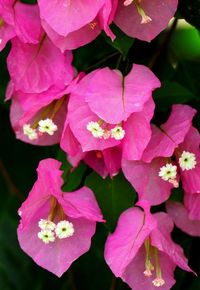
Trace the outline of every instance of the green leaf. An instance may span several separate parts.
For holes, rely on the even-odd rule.
[[[120,214],[129,207],[133,206],[136,198],[136,193],[132,187],[124,177],[122,173],[119,174],[111,179],[109,178],[103,179],[95,173],[91,173],[86,179],[85,184],[93,190],[95,194],[100,207],[107,222],[107,227],[108,225],[109,230],[114,230],[117,220]]]
[[[134,42],[134,39],[128,36],[121,31],[117,26],[113,25],[112,24],[111,28],[116,37],[114,41],[112,41],[109,37],[104,34],[104,36],[107,42],[108,43],[113,47],[119,51],[122,54],[123,58],[124,59],[125,59],[130,49]]]
[[[168,110],[171,105],[177,103],[185,103],[190,101],[195,98],[194,94],[180,84],[176,82],[170,81],[164,81],[162,84],[161,88],[156,90],[153,94],[154,100],[156,104],[158,112],[159,111],[163,111]]]

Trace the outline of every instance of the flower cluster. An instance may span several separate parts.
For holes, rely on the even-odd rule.
[[[153,91],[161,85],[159,80],[147,66],[133,63],[128,74],[124,75],[117,69],[106,67],[96,69],[87,74],[77,72],[73,65],[73,50],[92,41],[103,31],[114,41],[115,36],[110,26],[113,22],[126,34],[149,42],[164,29],[175,12],[177,7],[178,0],[94,0],[77,1],[63,0],[38,0],[38,4],[30,5],[14,0],[0,0],[0,51],[11,39],[11,48],[7,60],[10,81],[7,88],[6,100],[11,100],[10,118],[12,127],[18,139],[36,145],[50,145],[58,143],[65,152],[70,163],[75,167],[82,160],[104,178],[108,175],[112,177],[122,170],[127,179],[138,193],[138,204],[122,213],[120,217],[115,231],[108,236],[105,247],[105,259],[115,276],[120,277],[133,289],[138,290],[144,289],[151,290],[158,286],[165,290],[171,289],[175,282],[172,274],[177,266],[187,271],[191,271],[180,246],[174,243],[171,237],[174,223],[188,234],[200,236],[200,177],[200,134],[192,123],[196,110],[187,105],[173,105],[169,119],[159,127],[150,123],[154,114],[155,105],[152,96]],[[38,178],[28,196],[18,211],[21,218],[18,230],[18,239],[21,247],[36,263],[60,277],[69,268],[73,261],[89,250],[92,237],[95,233],[96,223],[104,221],[93,193],[89,188],[83,187],[73,192],[62,192],[63,185],[61,163],[54,159],[41,160],[37,170]],[[184,205],[168,201],[173,188],[178,188],[181,183],[185,193]],[[161,212],[152,215],[149,207],[166,202],[167,213]]]

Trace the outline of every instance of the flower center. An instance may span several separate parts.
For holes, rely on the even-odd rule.
[[[63,96],[62,98],[56,101],[54,101],[42,110],[32,123],[33,124],[28,123],[24,124],[23,127],[23,132],[30,140],[34,140],[38,139],[38,137],[43,135],[45,133],[51,136],[55,133],[58,129],[57,125],[54,122],[55,117],[60,110],[63,104],[66,99],[66,96]]]
[[[88,123],[86,127],[88,131],[90,131],[94,138],[102,138],[106,140],[110,138],[114,138],[116,140],[121,140],[123,139],[125,135],[125,131],[120,124],[117,125],[113,127],[113,126],[106,123],[102,120],[101,119],[97,122],[92,121],[88,122]]]
[[[61,239],[72,237],[75,231],[74,228],[73,223],[70,222],[64,219],[65,218],[65,214],[61,206],[54,197],[51,197],[50,202],[50,212],[47,219],[41,219],[38,223],[40,230],[38,233],[38,238],[42,240],[45,244],[47,244],[56,240],[56,238]],[[59,216],[60,220],[57,224],[55,223],[54,222],[55,218],[58,218]]]
[[[191,170],[195,168],[197,163],[196,161],[196,157],[195,154],[187,151],[183,151],[179,159],[179,164],[181,168],[183,171],[186,170]]]
[[[146,24],[152,21],[152,20],[145,12],[141,5],[142,0],[125,0],[124,2],[124,6],[128,6],[133,3],[133,5],[134,3],[136,7],[138,12],[142,19],[141,20],[141,24]]]
[[[165,181],[167,181],[173,184],[174,187],[178,187],[179,183],[178,185],[177,176],[177,166],[172,164],[173,163],[167,163],[166,165],[161,167],[158,176],[159,174],[159,177]]]

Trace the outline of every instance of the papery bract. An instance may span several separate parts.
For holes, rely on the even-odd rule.
[[[184,232],[192,236],[196,236],[200,237],[200,220],[191,219],[189,216],[189,212],[187,210],[184,206],[184,205],[179,202],[176,202],[168,201],[166,204],[167,211],[173,220],[176,226]]]
[[[124,78],[118,70],[111,70],[107,68],[96,70],[86,76],[78,83],[77,88],[71,95],[68,108],[69,108],[68,119],[69,125],[75,137],[81,145],[83,152],[91,151],[95,150],[100,151],[122,144],[123,155],[128,159],[140,159],[141,156],[151,136],[150,121],[153,115],[154,109],[154,104],[152,98],[152,90],[161,84],[148,68],[140,65],[134,65],[130,73]],[[99,134],[104,131],[104,136],[99,138],[91,133],[88,125],[99,127]],[[113,135],[114,129],[119,131],[119,135]],[[141,129],[137,124],[141,123]],[[108,81],[104,82],[106,78]]]
[[[55,1],[51,2],[50,6],[47,0],[40,0],[39,3],[40,11],[42,22],[43,27],[46,32],[55,45],[63,51],[67,49],[74,49],[78,47],[88,43],[95,39],[100,33],[103,28],[111,38],[115,38],[112,32],[109,28],[109,25],[112,21],[115,13],[117,2],[116,0],[99,0],[94,2],[90,0],[84,1],[77,0],[72,2],[67,0],[63,0],[59,2]],[[66,18],[69,21],[65,21]]]
[[[111,148],[105,149],[102,151],[95,151],[83,152],[80,144],[74,136],[70,128],[67,119],[66,121],[62,136],[60,145],[63,150],[67,153],[67,157],[69,161],[74,167],[78,166],[79,162],[82,160],[94,170],[104,178],[109,174],[111,177],[117,174],[121,167],[121,154],[122,156],[121,147],[117,146]]]
[[[42,30],[39,14],[38,5],[31,5],[12,0],[13,1],[4,1],[0,0],[0,50],[2,50],[8,41],[14,37],[14,36],[18,36],[22,42],[27,43],[38,43],[41,36]]]
[[[63,76],[63,83],[60,87],[55,85],[51,87],[45,91],[40,93],[25,93],[21,91],[15,91],[15,87],[12,81],[10,83],[7,90],[7,99],[11,98],[12,99],[10,115],[11,123],[14,130],[17,138],[29,143],[37,145],[49,145],[59,143],[64,125],[67,114],[67,105],[69,97],[69,94],[73,88],[76,84],[78,78],[74,78],[74,70],[71,64],[72,60],[72,56],[71,52],[66,52],[66,66],[67,76]],[[40,128],[39,126],[40,122],[44,122],[46,120],[50,120],[57,127],[56,132],[50,134],[39,132]],[[36,135],[35,138],[31,138],[31,136],[25,134],[24,129],[27,124],[30,128],[30,130],[34,131]]]
[[[76,191],[67,193],[61,191],[61,186],[63,185],[63,181],[61,177],[63,171],[59,170],[61,163],[53,159],[45,159],[40,162],[37,170],[38,174],[38,178],[33,187],[28,197],[24,202],[19,210],[21,218],[20,224],[18,228],[18,237],[21,248],[29,255],[30,255],[37,264],[53,273],[59,277],[68,269],[74,260],[90,249],[91,239],[95,232],[96,221],[103,221],[102,216],[92,191],[88,188],[84,187]],[[39,228],[38,223],[41,219],[57,223],[61,220],[66,220],[73,225],[74,231],[72,235],[63,239],[56,237],[55,240],[45,244],[38,236]]]
[[[68,82],[71,76],[71,72],[72,68],[69,70],[68,60],[70,53],[61,53],[59,49],[53,45],[47,36],[43,36],[43,37],[38,44],[25,44],[21,42],[16,38],[12,39],[12,47],[7,60],[9,73],[14,84],[16,90],[20,90],[25,93],[40,93],[45,91],[49,89],[50,87],[55,85],[59,88],[63,89]]]
[[[145,41],[151,41],[155,37],[163,30],[167,27],[167,25],[172,17],[173,17],[175,13],[177,8],[178,2],[177,0],[152,0],[154,1],[144,0],[140,1],[138,0],[130,1],[130,5],[124,5],[125,0],[119,0],[119,4],[114,21],[120,29],[128,35]],[[144,11],[140,14],[137,10]],[[145,15],[142,18],[141,15]]]
[[[192,128],[192,119],[196,112],[194,109],[186,105],[174,105],[168,121],[159,128],[153,125],[152,126],[152,136],[150,141],[143,153],[140,161],[131,161],[124,159],[122,162],[122,168],[126,177],[131,183],[138,193],[140,199],[148,200],[153,205],[160,204],[169,198],[172,187],[178,187],[179,177],[178,171],[174,179],[169,177],[166,181],[159,176],[161,168],[165,167],[167,163],[173,166],[179,166],[171,158],[173,154],[182,150],[182,142],[187,139],[189,133]],[[181,179],[182,177],[182,171],[181,174]],[[190,174],[192,175],[192,170]]]
[[[149,290],[155,289],[154,283],[157,278],[163,283],[162,289],[171,289],[175,281],[173,277],[173,272],[176,266],[178,266],[187,271],[191,271],[187,264],[187,260],[184,255],[181,247],[173,242],[170,236],[170,234],[173,228],[173,223],[170,217],[164,213],[157,213],[152,216],[145,205],[145,211],[136,207],[128,209],[120,216],[115,232],[108,236],[105,247],[105,258],[107,263],[116,277],[120,277],[125,282],[133,289],[138,290],[142,287]]]

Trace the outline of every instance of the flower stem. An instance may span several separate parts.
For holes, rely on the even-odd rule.
[[[11,178],[7,170],[4,165],[2,160],[0,160],[0,173],[2,176],[5,182],[9,192],[12,194],[16,195],[17,196],[19,200],[23,201],[24,200],[24,196],[22,192],[16,187]]]

